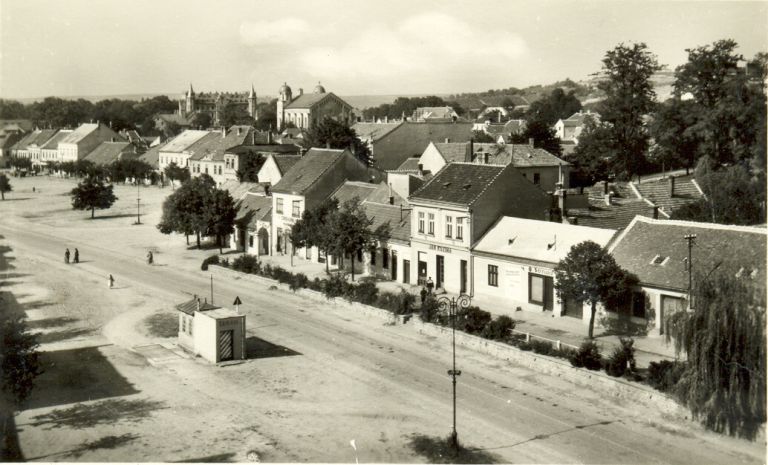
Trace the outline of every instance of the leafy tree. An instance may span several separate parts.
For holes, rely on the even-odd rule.
[[[91,210],[93,220],[95,214],[95,209],[105,209],[110,208],[117,198],[114,194],[112,185],[104,185],[103,182],[93,177],[89,176],[71,191],[73,209],[80,210]]]
[[[494,137],[484,131],[474,130],[472,138],[474,142],[483,143],[494,143],[495,141]]]
[[[628,178],[643,172],[646,162],[645,156],[649,143],[649,135],[643,123],[643,116],[652,112],[655,107],[655,93],[651,79],[652,75],[661,68],[654,56],[643,42],[630,45],[621,44],[607,52],[603,62],[603,71],[606,78],[598,84],[598,88],[606,94],[606,98],[600,103],[599,110],[613,141],[611,163],[613,170],[619,177]]]
[[[240,182],[258,182],[258,173],[265,161],[265,157],[260,153],[249,150],[245,153],[240,155],[239,160],[239,168],[236,172],[236,176]]]
[[[165,138],[168,139],[176,136],[182,132],[182,127],[178,123],[171,121],[165,121],[162,126],[162,133]],[[209,126],[204,126],[207,127]]]
[[[562,156],[562,150],[560,140],[555,136],[555,131],[552,127],[541,120],[533,120],[527,123],[524,131],[520,134],[516,134],[512,135],[512,139],[513,143],[528,144],[531,138],[534,142],[534,147],[546,150],[556,156]]]
[[[220,253],[223,253],[223,237],[234,232],[234,222],[237,212],[234,201],[227,190],[214,189],[205,200],[205,213],[208,223],[205,235],[214,236],[219,247]]]
[[[351,273],[352,279],[354,282],[355,268],[354,270],[355,256],[361,251],[368,250],[374,239],[373,235],[369,228],[372,222],[366,215],[359,199],[355,197],[344,202],[334,219],[331,228],[335,236],[335,240],[333,244],[332,251],[341,256],[349,255],[351,258]]]
[[[559,262],[555,269],[555,286],[558,297],[562,300],[569,299],[582,303],[589,303],[591,308],[589,324],[588,337],[593,338],[594,323],[597,304],[602,303],[606,308],[616,310],[630,302],[632,289],[638,282],[637,277],[623,270],[607,252],[599,245],[591,241],[586,241],[572,247],[567,256]]]
[[[14,100],[4,99],[0,99],[0,119],[23,119],[27,118],[27,109],[21,102]]]
[[[664,168],[668,170],[681,167],[692,169],[695,165],[700,143],[691,128],[696,122],[694,102],[673,98],[659,105],[649,125],[649,130],[655,141],[655,145],[651,149],[651,161],[659,168]]]
[[[613,133],[606,124],[598,123],[594,120],[588,119],[579,139],[579,143],[573,153],[568,160],[574,164],[574,168],[571,173],[571,184],[575,186],[590,186],[601,180],[609,179],[610,163],[616,152],[616,145]]]
[[[32,162],[30,158],[20,157],[11,157],[9,160],[9,166],[17,170],[30,170],[32,166]]]
[[[171,181],[172,189],[175,189],[173,182],[174,180],[178,180],[182,183],[186,181],[190,178],[190,174],[187,168],[178,166],[175,162],[172,162],[164,168],[163,172],[167,178]]]
[[[268,103],[261,102],[256,104],[258,119],[254,124],[255,128],[264,131],[273,131],[276,129],[277,115],[277,108],[276,110],[277,99],[273,99]]]
[[[694,294],[695,310],[691,312],[679,312],[669,316],[667,323],[667,340],[673,339],[677,353],[686,352],[688,361],[685,370],[675,389],[693,413],[709,429],[754,440],[761,426],[766,420],[766,319],[765,292],[755,289],[755,284],[736,277],[732,272],[720,271],[710,277],[700,274],[695,278]]]
[[[238,105],[233,102],[229,102],[222,110],[219,117],[219,124],[224,127],[230,127],[234,125],[250,125],[253,123],[253,119],[243,107],[242,105]]]
[[[337,199],[333,198],[328,198],[316,207],[312,209],[305,209],[301,217],[291,228],[291,241],[294,249],[309,247],[316,247],[327,255],[333,250],[336,240],[336,236],[332,226],[337,223],[336,216],[339,212],[339,204]],[[326,258],[326,272],[329,266],[328,261]]]
[[[582,109],[582,104],[574,94],[573,89],[567,93],[562,89],[558,87],[551,91],[549,95],[544,98],[533,102],[525,115],[525,119],[530,123],[534,121],[538,121],[542,122],[547,126],[552,126],[560,119],[565,119]]]
[[[0,195],[3,201],[4,199],[4,195],[6,192],[10,192],[12,191],[12,187],[10,183],[9,178],[4,174],[0,174]]]
[[[191,127],[196,128],[205,129],[209,128],[213,126],[213,122],[210,114],[206,112],[202,112],[198,111],[192,115],[190,119],[190,123]]]
[[[322,121],[307,132],[307,136],[304,142],[307,148],[314,147],[322,148],[327,147],[334,149],[349,149],[361,161],[367,165],[372,163],[370,150],[368,146],[359,139],[354,129],[342,122],[326,117]]]
[[[201,176],[195,177],[182,184],[179,190],[170,195],[164,202],[162,220],[157,226],[161,233],[168,234],[175,232],[187,235],[191,233],[196,234],[197,247],[200,248],[200,237],[212,227],[212,216],[209,210],[216,186],[215,182],[209,175],[203,174]]]

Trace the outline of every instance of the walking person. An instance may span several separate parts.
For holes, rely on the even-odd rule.
[[[108,285],[110,289],[112,289],[114,284],[114,277],[110,274],[108,278]]]
[[[153,263],[153,255],[152,251],[149,251],[147,255],[147,263],[150,265],[154,264]]]
[[[426,289],[427,288],[422,287],[421,292],[420,290],[421,304],[423,305],[425,300],[428,293]]]
[[[77,248],[75,248],[74,253],[74,262],[75,264],[79,263],[79,252]]]
[[[70,252],[68,248],[67,248],[64,255],[65,257],[65,263],[68,264],[69,264],[70,258]]]
[[[430,294],[432,293],[434,287],[434,283],[431,277],[429,277],[426,283],[426,285],[427,289]]]

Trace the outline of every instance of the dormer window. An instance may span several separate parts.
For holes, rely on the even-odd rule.
[[[668,256],[655,255],[650,264],[654,265],[663,266],[667,263],[670,257]]]

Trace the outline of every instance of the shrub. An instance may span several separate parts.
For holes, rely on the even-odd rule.
[[[256,274],[261,274],[261,270],[260,263],[257,257],[250,255],[245,254],[233,260],[232,264],[232,268],[235,270],[247,273]]]
[[[392,312],[392,313],[400,315],[412,313],[416,297],[402,289],[397,293],[383,292],[379,294],[375,304],[378,307]]]
[[[356,285],[352,285],[349,287],[351,300],[367,305],[371,305],[376,302],[379,291],[375,283],[371,281],[363,281]]]
[[[584,341],[578,350],[572,353],[570,360],[571,364],[575,367],[583,367],[592,370],[600,370],[602,363],[602,358],[599,352],[599,349],[594,341]]]
[[[324,281],[323,292],[328,299],[333,298],[345,295],[345,289],[347,284],[344,278],[340,274],[336,274],[332,275],[330,279]]]
[[[482,333],[482,337],[494,340],[505,340],[509,338],[515,326],[515,323],[513,319],[506,315],[501,315],[487,324]]]
[[[530,342],[530,344],[532,351],[538,354],[545,355],[552,355],[557,352],[557,351],[551,342],[547,341],[533,340],[533,338]]]
[[[301,273],[297,273],[299,274],[292,275],[289,284],[289,289],[295,292],[295,291],[299,289],[308,287],[309,280],[305,274]]]
[[[219,264],[219,256],[217,255],[213,255],[204,259],[201,265],[201,270],[206,271],[208,270],[208,266],[212,264]]]
[[[633,339],[620,337],[621,346],[615,348],[611,356],[606,362],[605,367],[606,373],[612,376],[618,377],[623,376],[626,372],[635,372],[635,361],[634,354]]]
[[[476,306],[471,306],[465,309],[459,309],[456,316],[456,328],[469,334],[478,334],[482,332],[487,325],[491,322],[492,318],[490,313],[482,310]]]
[[[422,304],[420,310],[420,318],[425,322],[435,322],[438,320],[439,310],[439,306],[436,300],[432,295],[428,295]]]
[[[685,364],[681,362],[674,362],[666,360],[649,363],[647,378],[647,383],[656,389],[663,392],[669,392],[676,386],[682,375],[685,369]]]

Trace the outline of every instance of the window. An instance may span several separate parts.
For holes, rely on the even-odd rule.
[[[182,316],[182,332],[185,333],[187,332],[186,327],[186,323],[187,317],[183,315]]]
[[[253,235],[249,235],[249,247],[253,247],[254,241],[254,237]]]
[[[382,248],[382,268],[387,269],[389,268],[389,250],[385,248]]]
[[[489,286],[498,287],[498,266],[494,265],[488,265],[488,284]]]
[[[300,202],[299,200],[295,200],[293,201],[292,202],[292,216],[297,218],[300,217]]]
[[[533,183],[537,185],[540,184],[540,174],[538,173],[534,173],[533,176]]]
[[[645,293],[641,291],[642,292],[633,292],[632,297],[632,309],[632,316],[640,318],[646,318],[645,309]]]
[[[452,217],[450,216],[446,216],[446,221],[445,234],[446,238],[451,238],[452,236]]]
[[[188,333],[190,336],[193,335],[193,318],[190,318],[189,320],[188,329]]]
[[[374,247],[372,247],[369,252],[370,254],[370,262],[371,266],[375,266],[376,264],[376,248]]]
[[[462,240],[463,238],[463,219],[465,218],[457,218],[456,223],[456,239]]]
[[[429,213],[428,216],[428,234],[430,235],[434,235],[434,223],[435,217],[434,213]]]
[[[544,276],[529,274],[529,302],[536,304],[543,305],[544,301]]]
[[[418,232],[420,233],[424,233],[425,223],[425,216],[424,212],[418,212]]]
[[[276,197],[276,213],[281,214],[283,213],[283,199],[278,197],[277,199]]]

